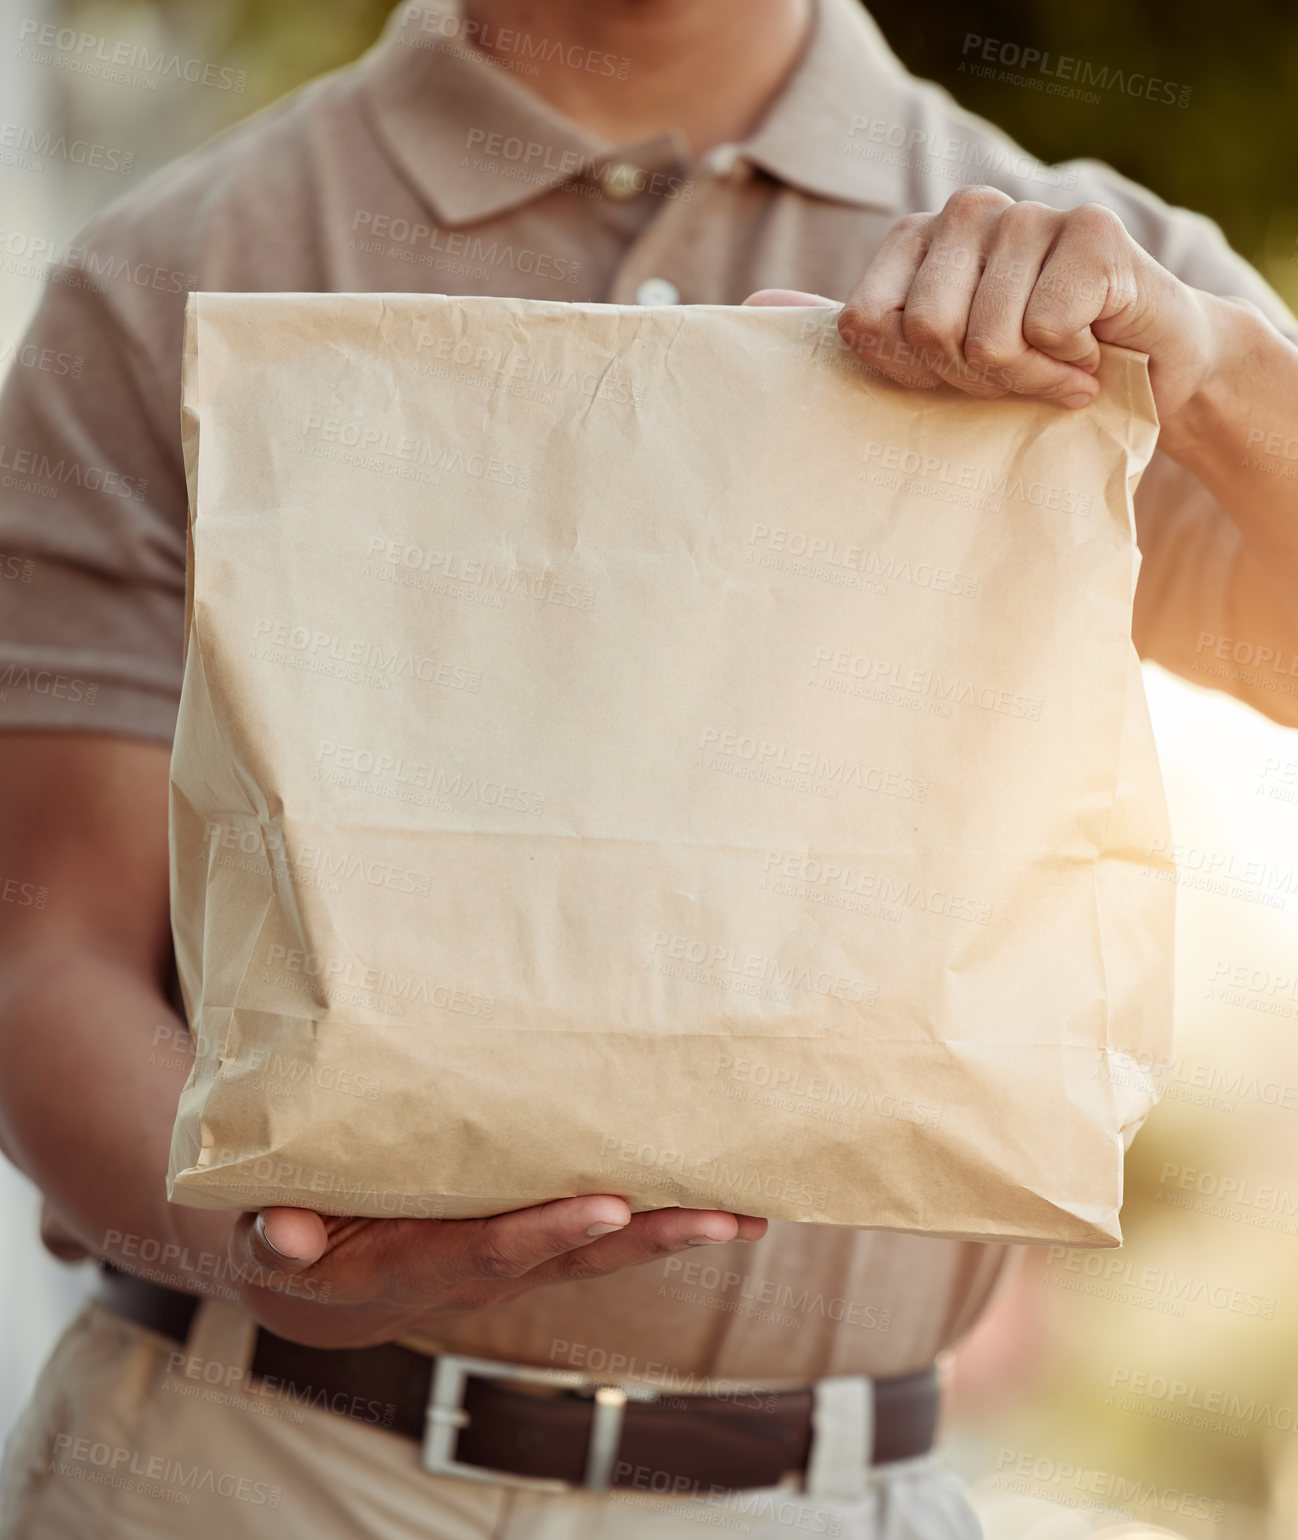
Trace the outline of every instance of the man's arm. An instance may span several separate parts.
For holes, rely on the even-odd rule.
[[[1159,445],[1212,493],[1245,538],[1237,558],[1236,582],[1248,593],[1268,601],[1267,609],[1285,623],[1267,629],[1267,614],[1254,613],[1236,640],[1249,640],[1253,647],[1298,640],[1298,347],[1278,333],[1251,304],[1200,294],[1213,330],[1212,366],[1199,388],[1161,428]]]
[[[169,944],[167,802],[169,753],[161,744],[74,733],[11,733],[0,740],[0,875],[17,901],[0,904],[0,1149],[43,1190],[64,1226],[92,1253],[139,1271],[141,1246],[174,1285],[198,1293],[236,1289],[241,1306],[284,1337],[323,1346],[363,1346],[434,1326],[440,1313],[487,1306],[549,1283],[594,1277],[663,1257],[701,1242],[759,1238],[766,1221],[717,1211],[666,1209],[633,1215],[615,1195],[575,1197],[479,1221],[379,1220],[325,1217],[297,1209],[266,1209],[260,1232],[255,1217],[170,1205],[164,1192],[172,1123],[193,1050],[163,995]]]
[[[163,1185],[175,1108],[192,1056],[187,1033],[166,1002],[164,988],[167,954],[167,750],[160,744],[80,734],[15,734],[6,736],[0,756],[0,874],[30,890],[45,889],[44,905],[8,903],[0,919],[0,1149],[41,1187],[61,1222],[91,1253],[132,1266],[122,1250],[135,1251],[143,1238],[170,1248],[168,1267],[179,1287],[201,1287],[204,1279],[188,1277],[182,1258],[206,1255],[210,1286],[212,1253],[224,1255],[236,1216],[169,1205]]]
[[[1094,399],[1099,341],[1147,353],[1165,463],[1148,471],[1142,493],[1168,481],[1166,460],[1184,469],[1201,490],[1183,519],[1169,503],[1177,489],[1161,487],[1159,528],[1142,532],[1142,547],[1152,541],[1157,558],[1142,569],[1136,610],[1141,632],[1155,638],[1154,655],[1207,684],[1221,684],[1277,720],[1298,725],[1298,664],[1298,346],[1255,303],[1195,287],[1154,259],[1127,230],[1118,214],[1096,203],[1058,209],[987,186],[970,186],[953,193],[939,212],[910,214],[894,225],[842,308],[839,329],[863,360],[900,383],[922,389],[944,382],[977,397],[1037,395],[1074,410]],[[764,290],[749,303],[825,303],[812,296]],[[1120,204],[1142,213],[1120,182]],[[1144,223],[1163,229],[1148,207]]]

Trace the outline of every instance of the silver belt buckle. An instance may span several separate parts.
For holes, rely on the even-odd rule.
[[[452,1454],[460,1431],[470,1419],[463,1405],[466,1381],[470,1376],[548,1385],[593,1392],[593,1413],[581,1490],[601,1493],[610,1489],[627,1399],[653,1402],[658,1393],[641,1387],[612,1385],[576,1371],[519,1365],[452,1354],[438,1354],[434,1361],[434,1374],[428,1404],[422,1456],[423,1467],[433,1473],[527,1490],[559,1494],[575,1490],[577,1485],[561,1479],[530,1477],[460,1462]]]

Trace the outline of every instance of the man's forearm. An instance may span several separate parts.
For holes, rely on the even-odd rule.
[[[221,1283],[234,1214],[186,1208],[166,1202],[165,1181],[176,1104],[193,1057],[188,1032],[151,983],[137,971],[112,957],[70,941],[0,965],[0,1148],[42,1189],[60,1220],[91,1253],[182,1288],[211,1293]]]
[[[1247,570],[1236,575],[1251,586],[1262,582],[1298,628],[1298,354],[1298,350],[1250,305],[1203,294],[1217,348],[1217,362],[1202,386],[1162,428],[1159,447],[1202,481],[1246,538]]]

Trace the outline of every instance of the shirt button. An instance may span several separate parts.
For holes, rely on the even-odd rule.
[[[673,305],[680,303],[680,293],[676,286],[668,280],[658,277],[652,277],[643,281],[636,290],[635,300],[638,305],[647,306]]]
[[[643,186],[643,173],[635,166],[628,163],[615,162],[605,166],[600,177],[605,194],[615,200],[624,200],[637,195]]]
[[[733,143],[724,143],[711,149],[702,159],[706,169],[719,178],[729,177],[735,168],[740,155],[740,146]]]

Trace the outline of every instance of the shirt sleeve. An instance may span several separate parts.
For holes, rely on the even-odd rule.
[[[75,729],[171,741],[180,690],[187,502],[179,430],[180,353],[186,292],[197,285],[182,257],[186,239],[165,206],[154,210],[135,196],[89,225],[49,271],[37,314],[14,353],[0,399],[0,729]]]
[[[1139,654],[1200,685],[1222,690],[1284,725],[1298,726],[1298,611],[1285,602],[1274,574],[1267,571],[1221,504],[1191,472],[1157,450],[1136,490],[1134,505],[1142,561],[1133,614],[1133,635]],[[1115,210],[1136,240],[1161,264],[1196,289],[1253,302],[1286,338],[1298,345],[1298,320],[1260,274],[1230,247],[1220,227],[1202,215],[1174,207],[1100,162],[1082,160],[1061,164],[1059,172],[1077,172],[1076,202],[1097,201]],[[1288,574],[1288,588],[1298,589],[1298,573]],[[1289,468],[1298,477],[1298,459]]]

